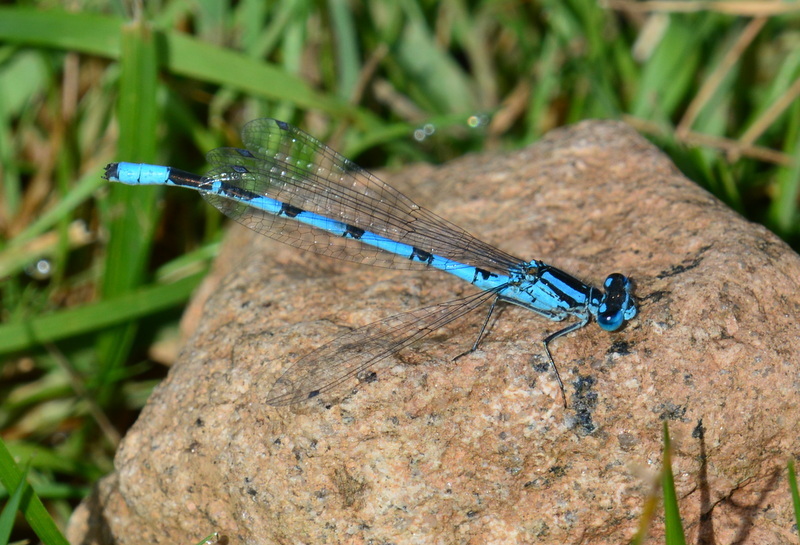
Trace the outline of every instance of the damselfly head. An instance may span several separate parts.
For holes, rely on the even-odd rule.
[[[604,293],[597,311],[597,323],[603,330],[614,331],[620,328],[626,321],[631,319],[636,315],[637,311],[632,293],[632,282],[622,274],[615,273],[608,276],[604,283]]]

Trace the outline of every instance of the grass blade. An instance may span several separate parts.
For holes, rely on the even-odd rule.
[[[146,23],[135,22],[122,27],[120,94],[118,108],[120,135],[118,149],[120,156],[129,161],[154,162],[156,157],[156,143],[158,108],[156,103],[158,64],[157,37]],[[129,292],[142,283],[149,258],[154,228],[158,218],[156,206],[158,191],[155,187],[131,188],[116,184],[111,187],[109,199],[112,215],[102,288],[103,298],[113,298]],[[113,397],[112,374],[126,361],[137,330],[134,324],[127,324],[121,328],[107,332],[97,342],[99,367],[97,402],[102,406]]]
[[[674,478],[671,466],[671,442],[669,434],[667,422],[664,422],[663,435],[664,449],[662,473],[662,489],[664,500],[666,544],[671,545],[686,545],[677,499],[674,483]]]
[[[788,465],[788,477],[792,500],[795,518],[795,525],[800,527],[800,493],[798,489],[794,460],[789,460]]]
[[[22,472],[22,478],[16,488],[11,495],[8,502],[0,515],[0,544],[8,544],[10,538],[16,514],[19,509],[26,486],[26,481],[29,468],[28,463]]]
[[[20,506],[20,510],[36,534],[45,545],[70,545],[61,533],[38,496],[25,481],[24,474],[18,467],[2,439],[0,439],[0,484],[9,491],[16,490],[21,485],[24,489]]]
[[[59,341],[73,336],[95,332],[101,329],[148,316],[160,311],[185,303],[205,274],[204,271],[169,284],[150,286],[116,297],[107,299],[97,303],[27,320],[0,325],[0,354],[5,354],[35,347],[43,343]]]

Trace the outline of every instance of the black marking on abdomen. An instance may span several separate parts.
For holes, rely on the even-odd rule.
[[[412,260],[417,259],[430,265],[434,258],[433,254],[420,249],[416,247],[412,247],[412,252],[408,259]]]
[[[279,213],[291,218],[294,218],[303,212],[304,210],[293,206],[286,203],[282,203],[281,209]]]
[[[359,239],[365,234],[365,230],[349,224],[346,224],[346,229],[342,236],[345,237],[349,236],[355,239]]]
[[[220,192],[223,196],[230,197],[246,201],[249,201],[260,197],[260,195],[254,192],[229,184],[220,181]]]
[[[475,272],[472,283],[473,285],[478,279],[479,274],[482,277],[483,281],[487,281],[493,277],[497,277],[497,275],[486,270],[475,267]]]
[[[200,188],[202,184],[202,178],[195,174],[178,169],[170,168],[169,175],[169,182],[176,186],[196,188]]]

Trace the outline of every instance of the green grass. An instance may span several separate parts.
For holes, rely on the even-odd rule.
[[[25,481],[29,472],[30,460],[24,470],[20,471],[5,445],[0,440],[0,483],[7,491],[12,491],[11,496],[0,518],[0,543],[7,543],[12,529],[14,515],[19,510],[41,541],[47,545],[68,545],[68,543],[45,508],[44,504],[39,497]]]
[[[0,349],[0,435],[17,458],[31,460],[28,476],[59,528],[96,478],[111,470],[116,444],[165,370],[153,360],[154,346],[174,336],[181,309],[209,266],[221,238],[221,217],[193,194],[106,184],[100,177],[104,164],[115,159],[148,160],[202,172],[205,150],[237,143],[242,122],[265,115],[285,119],[308,130],[367,167],[441,161],[486,148],[514,149],[529,144],[554,127],[588,118],[624,119],[651,137],[690,177],[749,218],[763,223],[797,248],[800,241],[798,216],[800,125],[800,52],[795,14],[778,14],[755,20],[711,11],[654,14],[613,11],[593,2],[547,0],[537,3],[381,2],[369,3],[245,0],[237,3],[168,1],[144,4],[144,13],[126,14],[128,3],[71,2],[67,12],[53,2],[29,1],[0,7]],[[427,122],[437,127],[433,135],[418,143],[408,135]],[[19,479],[2,482],[13,498]],[[22,523],[12,539],[31,535]]]
[[[790,459],[787,465],[789,485],[791,495],[795,521],[796,526],[800,527],[800,491],[798,491],[798,487],[794,460]]]

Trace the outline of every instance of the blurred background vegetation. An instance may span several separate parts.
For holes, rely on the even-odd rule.
[[[221,145],[238,145],[238,130],[246,120],[269,115],[296,124],[367,168],[397,166],[413,161],[442,162],[468,152],[525,147],[552,128],[594,117],[626,120],[667,152],[684,173],[748,218],[763,223],[796,248],[800,242],[798,218],[798,138],[800,78],[800,1],[716,2],[545,0],[535,1],[395,0],[383,2],[284,0],[118,2],[33,0],[0,5],[0,438],[13,456],[30,462],[28,478],[60,526],[96,479],[111,471],[115,447],[178,352],[180,313],[217,251],[224,219],[192,192],[113,186],[101,179],[102,167],[112,160],[148,161],[203,173],[205,151]],[[15,474],[6,472],[0,451],[0,483],[13,491]],[[31,536],[21,523],[14,537]]]

